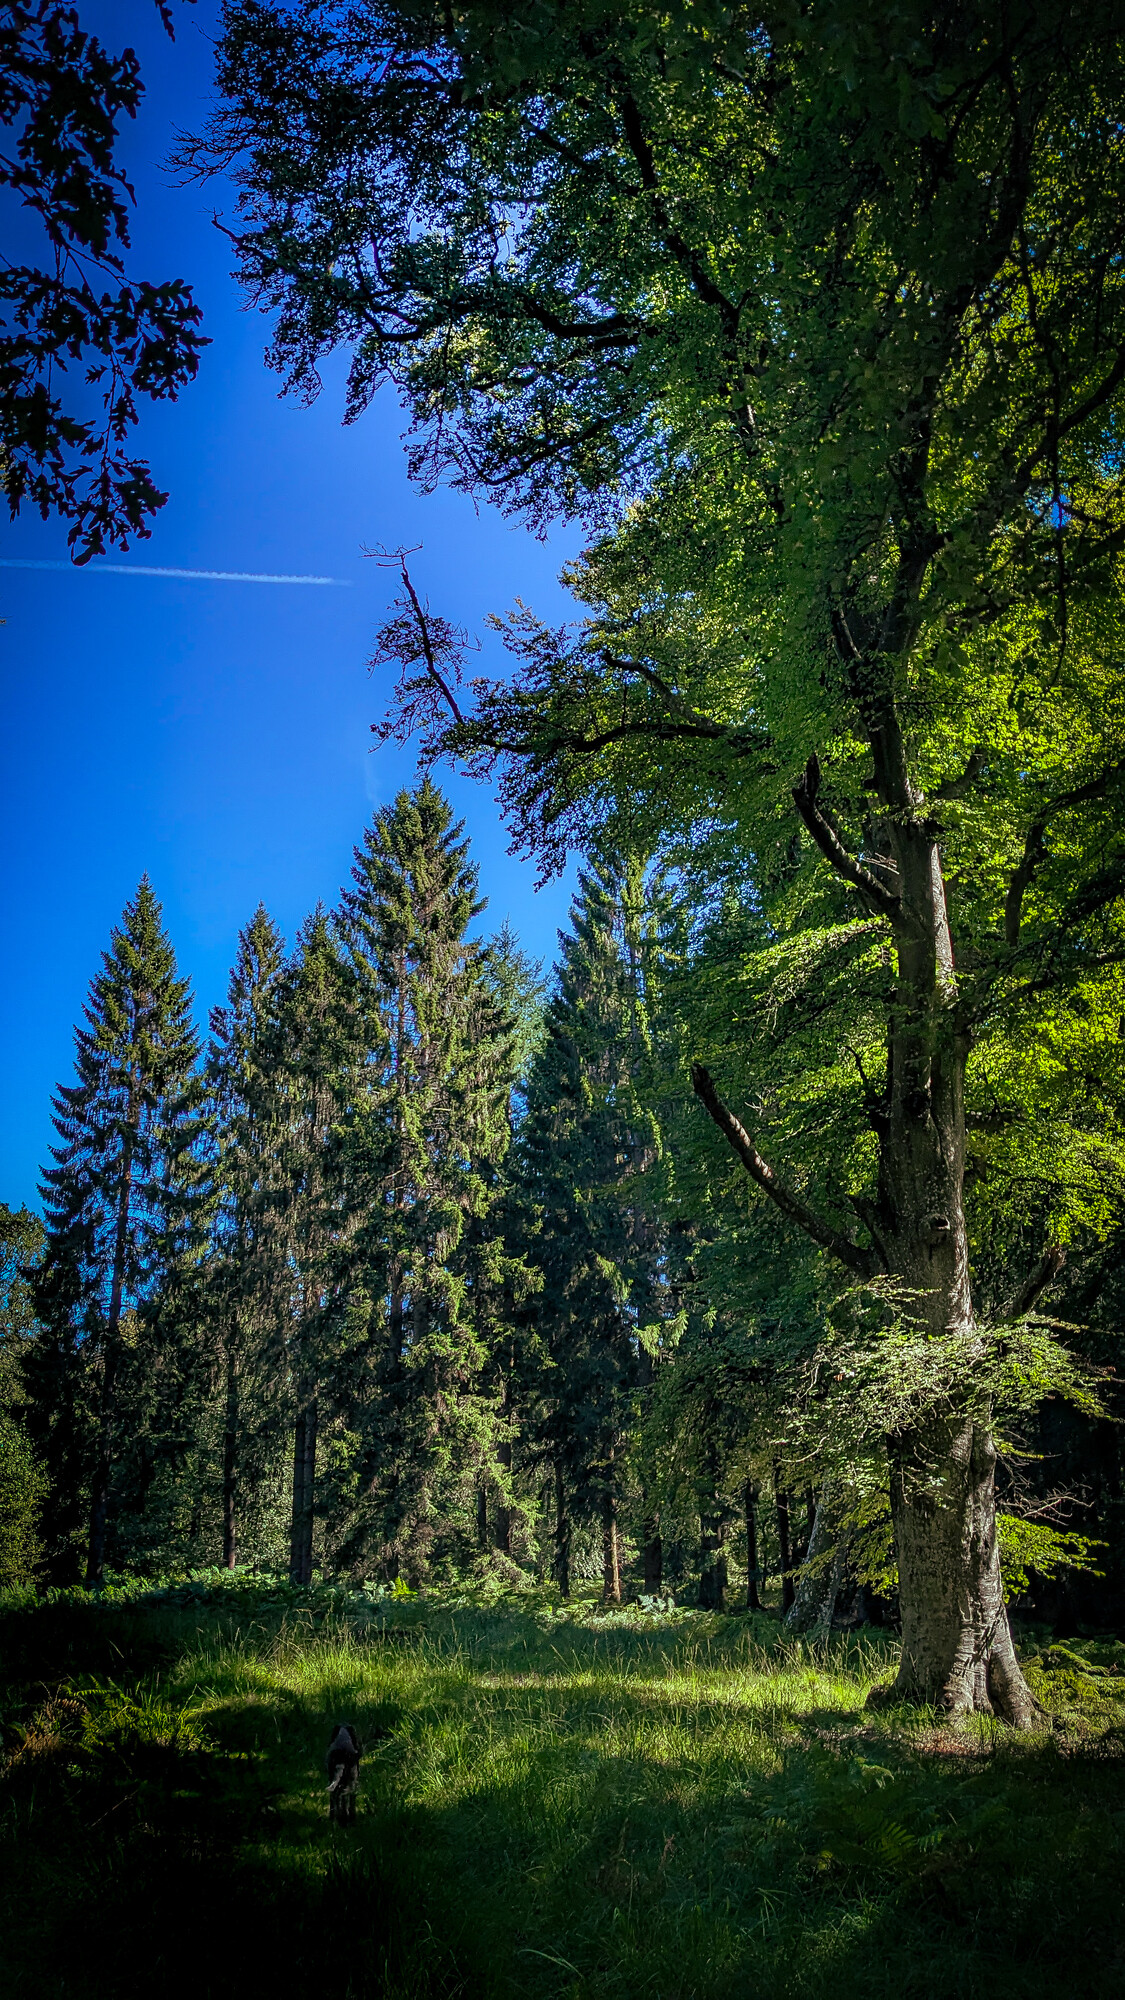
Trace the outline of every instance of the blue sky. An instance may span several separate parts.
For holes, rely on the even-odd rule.
[[[161,169],[176,128],[202,122],[210,86],[211,0],[177,8],[177,43],[166,42],[150,0],[81,1],[81,19],[111,47],[136,46],[148,92],[138,120],[123,132],[120,155],[137,188],[131,270],[155,279],[178,274],[193,284],[211,341],[196,382],[175,404],[144,409],[139,443],[168,499],[148,540],[106,560],[136,565],[334,575],[350,587],[333,589],[11,568],[0,569],[0,739],[5,899],[0,980],[0,1045],[4,1064],[0,1200],[36,1202],[37,1175],[51,1141],[49,1095],[71,1073],[73,1027],[111,927],[144,870],[152,877],[183,968],[192,977],[201,1025],[224,989],[238,930],[262,898],[289,938],[313,903],[335,899],[367,817],[415,775],[411,750],[369,748],[383,694],[365,664],[391,588],[363,547],[424,544],[411,567],[436,608],[473,630],[519,595],[553,621],[572,610],[556,577],[578,534],[560,534],[547,544],[452,492],[420,497],[406,482],[401,410],[387,390],[358,425],[340,425],[342,368],[328,369],[322,398],[311,409],[277,399],[278,380],[262,366],[268,323],[246,309],[230,275],[230,249],[210,221],[222,191],[177,186]],[[445,771],[438,774],[467,825],[488,903],[485,928],[509,919],[532,954],[550,961],[569,898],[565,882],[534,893],[534,865],[507,856],[507,837],[489,792]],[[27,514],[0,527],[0,557],[44,562],[66,556],[66,526]]]

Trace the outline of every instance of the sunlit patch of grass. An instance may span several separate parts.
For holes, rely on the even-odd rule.
[[[150,1607],[126,1607],[76,1615],[91,1654],[118,1649],[114,1675],[79,1672],[58,1606],[44,1622],[44,1652],[71,1670],[32,1694],[34,1644],[24,1630],[19,1680],[6,1695],[9,1759],[3,1827],[4,1896],[29,1944],[9,1961],[13,1995],[247,1994],[296,1981],[328,1996],[527,1996],[527,2000],[713,2000],[981,1993],[999,1983],[1015,1997],[1070,1991],[1075,1962],[1090,2000],[1121,1988],[1119,1878],[1124,1841],[1119,1733],[1090,1721],[1022,1740],[984,1721],[952,1728],[927,1713],[864,1709],[867,1690],[890,1673],[892,1645],[874,1632],[815,1646],[782,1642],[772,1620],[598,1612],[588,1600],[569,1618],[541,1592],[484,1604],[428,1598],[390,1604],[242,1589],[241,1596]],[[327,1825],[322,1761],[329,1727],[346,1717],[366,1740],[361,1816],[352,1830]],[[160,1978],[131,1985],[120,1939],[139,1936]],[[252,1910],[231,1956],[214,1945],[226,1916]],[[178,1911],[190,1904],[210,1913],[186,1942]],[[94,1925],[108,1941],[100,1954],[71,1949]],[[353,1931],[362,1948],[325,1952],[323,1925],[335,1939]]]

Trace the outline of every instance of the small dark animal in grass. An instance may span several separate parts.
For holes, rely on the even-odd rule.
[[[355,1817],[358,1788],[360,1755],[357,1735],[350,1724],[339,1723],[328,1747],[326,1761],[329,1783],[329,1816],[332,1823],[349,1824]]]

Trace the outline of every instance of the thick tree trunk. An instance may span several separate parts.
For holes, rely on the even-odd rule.
[[[233,1342],[227,1352],[222,1484],[222,1566],[233,1570],[237,1561],[237,1531],[236,1526],[239,1408],[239,1394],[237,1356]]]
[[[621,1600],[617,1506],[617,1498],[613,1492],[605,1492],[602,1502],[603,1585],[603,1602],[619,1604]]]
[[[888,1065],[884,1096],[870,1111],[880,1147],[878,1193],[871,1229],[889,1274],[904,1283],[919,1330],[938,1342],[971,1332],[974,1323],[963,1193],[965,1149],[964,1083],[972,1033],[960,1014],[944,882],[934,827],[912,778],[897,709],[886,701],[872,733],[876,788],[886,816],[877,832],[896,872],[897,912],[891,912],[900,981],[888,1019]],[[995,1454],[988,1427],[967,1413],[935,1420],[915,1436],[891,1440],[891,1502],[898,1562],[903,1644],[896,1693],[955,1712],[968,1709],[991,1710],[1017,1726],[1029,1727],[1037,1710],[1017,1664],[1000,1583],[994,1493]]]
[[[757,1536],[757,1515],[758,1487],[754,1481],[747,1479],[744,1488],[744,1511],[747,1581],[746,1610],[760,1610],[758,1553]]]
[[[942,543],[925,493],[930,412],[915,411],[915,438],[900,460],[896,576],[881,614],[872,619],[857,598],[843,598],[833,609],[833,635],[874,764],[864,788],[874,800],[857,852],[818,804],[821,772],[814,752],[792,794],[799,816],[825,859],[864,910],[884,924],[898,963],[894,988],[887,991],[886,1073],[879,1085],[862,1072],[866,1111],[879,1145],[876,1199],[852,1199],[871,1241],[862,1244],[813,1211],[784,1184],[720,1097],[706,1068],[693,1064],[693,1088],[760,1190],[854,1276],[897,1280],[903,1316],[913,1321],[917,1354],[928,1338],[938,1344],[931,1419],[912,1420],[913,1436],[888,1436],[903,1642],[897,1692],[947,1709],[988,1708],[1025,1727],[1036,1711],[1016,1660],[1000,1589],[991,1442],[987,1409],[976,1408],[972,1380],[950,1395],[947,1362],[975,1331],[963,1194],[965,1151],[964,1085],[975,1017],[959,998],[938,835],[940,830],[913,772],[899,704],[920,622],[926,572]],[[1026,876],[1021,867],[1011,879],[1003,917],[1006,944],[1017,946]],[[1044,1274],[1020,1294],[1022,1313],[1057,1263],[1049,1256]],[[788,1538],[787,1512],[778,1491],[778,1522],[784,1563]],[[913,1389],[925,1406],[924,1368]]]
[[[959,1425],[938,1426],[901,1444],[892,1472],[891,1500],[900,1575],[902,1654],[892,1695],[955,1713],[974,1710],[994,1713],[1017,1727],[1032,1727],[1039,1713],[1017,1663],[1004,1601],[999,1564],[994,1486],[995,1446],[985,1427],[968,1419]]]
[[[556,1460],[554,1471],[555,1507],[554,1548],[554,1573],[557,1586],[563,1598],[569,1597],[571,1584],[570,1571],[571,1527],[562,1463]]]
[[[727,1580],[727,1563],[725,1549],[725,1521],[721,1502],[717,1495],[711,1494],[700,1514],[701,1538],[701,1567],[697,1601],[701,1608],[720,1611],[724,1609]]]
[[[781,1578],[781,1605],[783,1616],[790,1610],[794,1601],[794,1587],[791,1575],[792,1559],[790,1539],[789,1499],[780,1482],[780,1472],[775,1470],[774,1483]]]
[[[293,1482],[291,1533],[290,1579],[294,1584],[305,1586],[312,1582],[316,1450],[318,1422],[318,1407],[315,1392],[308,1395],[297,1415],[294,1436]]]

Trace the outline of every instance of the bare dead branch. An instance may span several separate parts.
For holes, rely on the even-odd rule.
[[[438,669],[432,645],[426,613],[420,603],[410,577],[404,553],[399,555],[400,574],[412,608],[418,629],[420,642],[427,671],[451,712],[456,723],[463,726],[464,717],[451,689]]]

